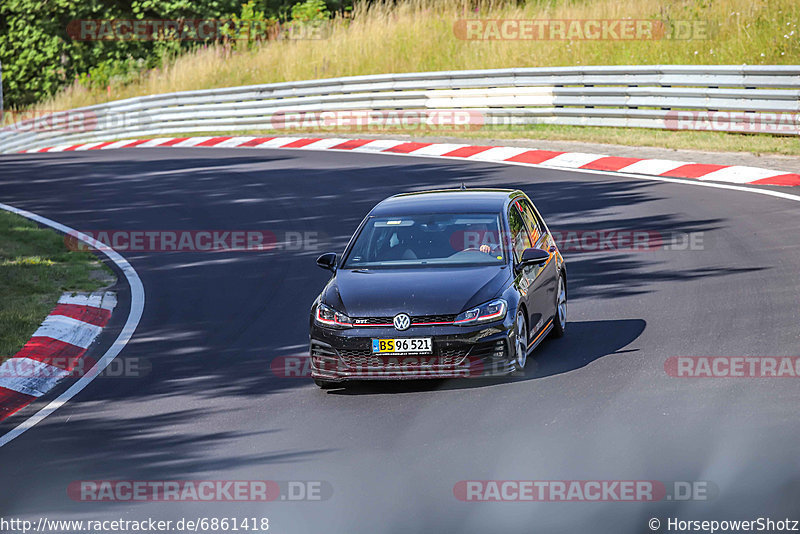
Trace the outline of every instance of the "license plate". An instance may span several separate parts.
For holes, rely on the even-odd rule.
[[[432,338],[397,338],[395,339],[372,339],[372,353],[397,354],[432,354]]]

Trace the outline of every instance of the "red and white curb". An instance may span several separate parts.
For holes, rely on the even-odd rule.
[[[56,306],[21,350],[0,365],[0,421],[29,404],[49,391],[62,379],[73,374],[74,370],[80,366],[82,357],[107,323],[117,302],[114,292],[98,292],[89,294],[64,293]]]
[[[219,136],[215,137],[181,137],[157,138],[61,145],[24,151],[28,153],[59,152],[129,148],[168,147],[226,147],[347,151],[449,158],[571,169],[589,170],[728,183],[787,186],[800,186],[800,174],[747,166],[706,164],[658,159],[643,159],[574,152],[549,151],[518,147],[496,146],[483,146],[463,144],[411,142],[398,140],[329,138]]]

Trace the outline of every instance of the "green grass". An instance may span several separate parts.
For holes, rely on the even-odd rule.
[[[89,251],[68,251],[63,236],[49,229],[38,227],[35,223],[11,213],[0,211],[0,361],[11,356],[21,349],[55,305],[63,291],[93,291],[109,285],[115,280],[114,274]]]

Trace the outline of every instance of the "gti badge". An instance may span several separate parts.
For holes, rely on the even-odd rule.
[[[401,313],[396,315],[393,319],[393,324],[395,328],[399,331],[405,330],[409,328],[411,323],[409,315]]]

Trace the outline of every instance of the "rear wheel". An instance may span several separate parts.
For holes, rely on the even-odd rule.
[[[514,361],[515,370],[522,371],[526,365],[527,357],[528,331],[524,312],[520,309],[517,313],[515,324]]]
[[[564,336],[566,328],[567,308],[567,304],[566,281],[564,275],[560,274],[559,276],[558,289],[556,296],[556,303],[554,319],[553,318],[554,324],[552,331],[552,337],[559,338]]]

